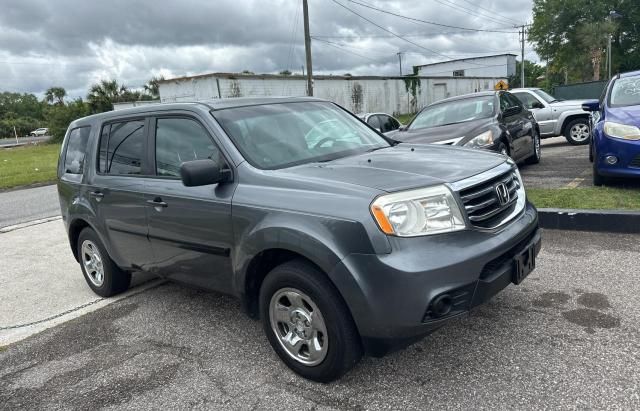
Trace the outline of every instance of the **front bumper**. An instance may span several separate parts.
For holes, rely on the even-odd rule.
[[[361,335],[367,351],[372,355],[382,355],[393,348],[403,346],[435,330],[451,319],[467,312],[472,308],[488,300],[511,283],[514,268],[513,257],[532,246],[537,255],[541,245],[541,231],[538,227],[537,211],[528,203],[522,214],[497,232],[473,230],[430,236],[411,238],[390,237],[393,251],[387,255],[353,254],[342,260],[331,274],[331,278],[354,279],[347,287],[340,287]],[[434,304],[442,295],[452,298],[451,309],[443,316],[434,309]]]
[[[599,173],[606,176],[617,177],[631,177],[640,178],[640,141],[626,140],[606,137],[602,132],[602,137],[596,138],[596,155],[594,159]],[[618,162],[612,166],[605,161],[606,156],[617,156]]]

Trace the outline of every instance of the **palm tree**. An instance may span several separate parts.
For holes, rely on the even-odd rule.
[[[100,82],[92,85],[87,98],[93,112],[101,112],[113,110],[113,103],[121,101],[127,96],[130,95],[130,91],[124,84],[119,85],[116,80],[101,80]]]
[[[59,105],[64,105],[64,98],[66,95],[66,90],[62,87],[50,87],[45,93],[45,101]]]
[[[579,42],[588,52],[588,56],[591,61],[593,72],[593,80],[600,80],[600,71],[603,59],[604,49],[606,48],[608,36],[613,32],[615,28],[614,24],[608,21],[596,22],[585,23],[577,29],[577,34]]]
[[[144,91],[149,94],[152,98],[157,99],[159,98],[159,84],[160,82],[165,80],[164,75],[163,77],[162,75],[158,77],[154,76],[144,85]]]

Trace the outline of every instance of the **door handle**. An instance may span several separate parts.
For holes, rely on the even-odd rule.
[[[99,191],[92,191],[88,194],[90,194],[90,196],[96,198],[97,201],[101,201],[103,199],[104,195],[105,194]]]
[[[153,200],[149,200],[145,201],[151,206],[156,207],[160,207],[165,208],[169,205],[167,203],[163,201],[159,198],[157,198]]]

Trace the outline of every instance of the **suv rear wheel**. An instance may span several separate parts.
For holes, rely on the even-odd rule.
[[[586,118],[579,118],[569,122],[565,128],[565,137],[570,144],[575,145],[581,145],[588,144],[590,139],[590,131],[589,120]]]
[[[360,338],[350,313],[340,295],[324,274],[312,265],[302,260],[293,260],[276,267],[265,278],[260,291],[260,310],[264,331],[270,343],[282,361],[295,372],[305,378],[320,382],[330,382],[344,375],[360,360],[362,353]]]
[[[77,245],[77,253],[83,274],[90,288],[97,294],[103,297],[109,297],[122,292],[126,291],[129,287],[131,279],[131,274],[122,270],[111,260],[98,236],[92,228],[84,228],[79,235]]]

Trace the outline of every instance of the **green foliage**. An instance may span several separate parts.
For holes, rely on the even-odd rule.
[[[66,90],[61,87],[51,87],[45,92],[45,96],[44,98],[46,102],[50,103],[54,103],[58,105],[64,105],[64,98],[66,95]]]
[[[153,76],[144,86],[144,90],[151,98],[152,99],[159,99],[159,84],[161,81],[165,80],[164,76],[158,76],[160,77]]]
[[[45,114],[47,126],[52,137],[51,142],[57,143],[62,141],[69,125],[72,121],[90,114],[90,106],[81,99],[77,99],[67,104],[48,106]]]
[[[543,60],[548,61],[549,73],[553,83],[563,78],[566,70],[569,83],[587,81],[606,76],[606,47],[608,36],[612,34],[612,72],[632,70],[640,67],[640,8],[635,1],[607,0],[534,0],[533,9],[533,23],[529,31],[529,40],[534,43],[535,50]],[[623,17],[612,22],[608,21],[609,12],[613,10],[619,12]]]
[[[541,87],[545,84],[545,79],[541,78],[545,76],[545,68],[535,63],[525,59],[525,87]],[[508,77],[508,83],[511,88],[515,88],[520,87],[521,83],[520,76],[521,78],[521,62],[516,60],[516,75]]]
[[[527,197],[536,207],[543,208],[597,209],[627,209],[636,210],[640,209],[640,191],[629,189],[605,187],[584,187],[586,188],[564,189],[555,189],[533,188],[527,189]]]
[[[288,70],[283,70],[279,72],[279,75],[285,76],[289,76],[292,75],[292,72]]]

